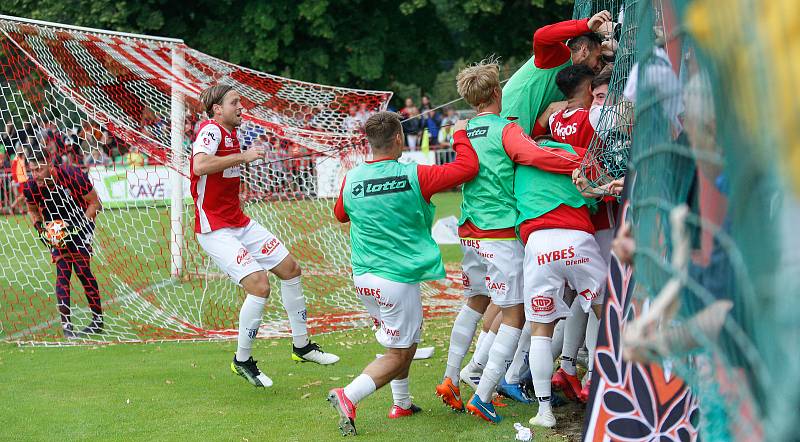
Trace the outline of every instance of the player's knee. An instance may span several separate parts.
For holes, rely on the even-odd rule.
[[[525,323],[525,315],[523,306],[520,304],[510,307],[504,308],[502,312],[502,323],[510,326],[519,329],[523,327]]]
[[[531,332],[532,336],[539,336],[552,337],[556,322],[556,321],[549,323],[545,323],[531,322]]]
[[[268,298],[270,294],[270,288],[268,284],[263,284],[265,285],[260,285],[255,288],[250,294],[260,297],[264,298]]]
[[[284,261],[271,271],[282,280],[287,280],[299,277],[303,274],[300,266],[294,258],[290,254]]]
[[[258,272],[247,276],[242,282],[242,286],[248,294],[264,298],[268,298],[270,294],[269,280],[266,272]]]
[[[397,359],[400,364],[406,364],[412,360],[415,353],[415,349],[416,345],[408,348],[394,348],[389,350]]]
[[[475,295],[468,298],[467,305],[473,310],[483,314],[489,305],[490,301],[489,297],[485,295]]]
[[[288,272],[288,279],[296,278],[301,276],[302,272],[300,265],[293,259],[292,260],[291,265]]]

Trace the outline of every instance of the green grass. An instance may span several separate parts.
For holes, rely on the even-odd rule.
[[[276,383],[271,389],[256,389],[230,371],[229,362],[236,343],[230,342],[139,344],[55,348],[0,346],[0,376],[4,383],[0,396],[0,440],[100,440],[319,441],[340,440],[335,413],[324,399],[330,388],[344,385],[382,350],[368,330],[355,330],[319,336],[317,340],[327,349],[342,356],[341,362],[329,367],[294,363],[289,359],[290,341],[286,339],[260,340],[253,351],[262,368]],[[439,319],[426,323],[422,344],[436,346],[434,358],[414,362],[411,372],[411,389],[415,403],[423,408],[423,414],[390,422],[385,416],[391,404],[391,393],[388,386],[362,402],[358,411],[359,440],[415,441],[476,440],[514,440],[513,422],[527,422],[536,408],[515,403],[498,411],[507,418],[498,425],[490,425],[472,416],[451,412],[433,395],[434,387],[440,380],[445,364],[450,321]],[[562,441],[563,437],[554,431],[536,431],[536,441]],[[581,411],[575,407],[560,409],[564,426]],[[466,397],[470,388],[462,387]]]
[[[460,216],[461,192],[449,192],[438,194],[433,196],[432,201],[436,206],[436,219],[443,218],[453,215],[457,218]],[[460,263],[463,256],[460,245],[440,245],[443,261],[446,263]]]
[[[100,440],[317,441],[340,440],[335,414],[324,399],[329,388],[345,385],[382,350],[368,330],[353,330],[322,335],[315,339],[327,349],[342,356],[341,362],[329,367],[294,363],[289,359],[290,343],[287,339],[258,340],[253,353],[263,369],[276,383],[271,389],[256,389],[231,373],[228,365],[236,344],[231,342],[162,343],[67,347],[21,347],[0,343],[0,440]],[[445,366],[451,319],[445,318],[427,321],[423,335],[423,345],[436,347],[434,358],[413,362],[410,387],[415,401],[425,412],[410,418],[391,421],[385,417],[391,404],[390,388],[383,388],[360,404],[358,418],[359,440],[428,441],[514,440],[513,422],[525,422],[535,413],[535,406],[513,404],[498,411],[507,418],[500,425],[489,425],[469,415],[449,412],[432,393],[440,380]],[[579,434],[583,410],[570,406],[557,410],[561,418],[557,431],[536,430],[536,441],[561,441]],[[155,226],[166,222],[166,213],[108,211],[102,215],[106,226],[133,220],[141,224],[156,217]],[[22,264],[32,268],[32,276],[19,282],[49,287],[52,269],[44,253]],[[434,196],[438,217],[459,215],[460,193],[447,193]],[[9,296],[2,306],[6,322],[10,308],[21,321],[30,308]],[[15,232],[19,240],[27,241],[24,228],[7,225],[21,221],[10,218],[0,219],[0,231]],[[442,246],[444,261],[455,266],[462,259],[459,246]],[[122,251],[145,261],[163,259],[151,255],[153,246],[144,245],[140,251]],[[43,294],[40,313],[48,318],[55,315],[55,308]],[[0,264],[19,268],[12,255],[0,253]],[[466,399],[471,393],[467,386],[462,389]],[[271,314],[284,314],[273,306]],[[37,247],[35,241],[25,246]]]

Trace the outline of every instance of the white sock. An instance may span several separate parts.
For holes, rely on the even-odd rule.
[[[563,346],[565,323],[567,321],[561,320],[556,325],[552,339],[551,355],[553,360],[557,359],[560,356]]]
[[[522,329],[517,347],[511,364],[506,372],[505,379],[508,384],[519,384],[521,375],[525,372],[527,368],[530,348],[531,332],[530,326],[526,323]]]
[[[366,397],[375,392],[376,386],[371,377],[362,373],[344,388],[344,394],[354,405]]]
[[[477,388],[476,393],[482,401],[487,402],[491,401],[495,389],[500,379],[504,374],[506,369],[511,363],[520,338],[521,330],[502,323],[498,330],[496,337],[490,350],[490,355],[487,364]]]
[[[489,330],[486,334],[480,346],[476,348],[469,365],[470,367],[470,371],[478,372],[482,372],[488,362],[490,350],[496,337],[495,333]]]
[[[490,334],[489,333],[489,332],[482,330],[481,331],[478,335],[478,339],[475,342],[475,351],[477,352],[478,350],[486,339],[486,335]],[[470,358],[471,362],[472,358]],[[475,352],[472,353],[475,354]]]
[[[537,397],[537,401],[539,406],[537,413],[538,414],[549,412],[552,410],[550,397],[549,396],[547,397],[542,397],[544,398]]]
[[[239,318],[239,323],[238,344],[236,354],[236,359],[241,362],[247,361],[251,355],[253,343],[256,337],[261,321],[264,307],[267,299],[248,294],[241,308]]]
[[[475,352],[481,346],[488,332],[481,330],[475,344]]]
[[[581,310],[580,303],[577,299],[573,301],[571,309],[573,315],[566,319],[564,329],[564,335],[561,356],[561,368],[569,375],[576,376],[576,371],[575,360],[580,346],[582,345],[584,340],[586,323],[588,315]]]
[[[585,341],[588,352],[588,370],[589,374],[593,370],[597,340],[599,330],[600,322],[595,315],[594,312],[590,312],[586,332],[586,336]]]
[[[399,380],[395,379],[390,382],[394,404],[404,409],[409,409],[412,404],[409,388],[409,378],[407,377],[404,379]]]
[[[300,276],[286,280],[281,280],[281,298],[289,320],[292,335],[293,345],[299,348],[305,347],[309,343],[307,327],[307,311],[303,294]]]
[[[531,347],[529,356],[534,390],[536,396],[539,402],[539,412],[550,410],[551,383],[551,379],[553,372],[553,362],[551,350],[551,345],[552,339],[548,337],[538,336],[532,336],[531,341]]]
[[[455,320],[451,334],[445,377],[449,377],[455,385],[458,385],[460,372],[462,363],[472,341],[478,323],[483,315],[472,309],[467,305],[463,305]]]

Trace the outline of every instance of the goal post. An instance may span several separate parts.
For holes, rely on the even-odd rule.
[[[183,217],[184,201],[181,170],[184,165],[176,162],[169,171],[171,187],[170,208],[170,239],[171,275],[175,278],[181,278],[183,266],[183,255],[184,233]],[[185,112],[184,99],[179,85],[183,78],[184,62],[182,45],[178,44],[171,49],[171,66],[172,70],[170,118],[171,134],[170,141],[174,159],[180,158],[183,146]]]
[[[0,16],[0,133],[8,127],[16,149],[46,148],[58,161],[85,169],[104,205],[94,232],[92,267],[100,289],[107,332],[87,339],[110,342],[186,339],[227,339],[236,335],[238,312],[245,292],[221,273],[199,246],[193,233],[194,219],[189,193],[190,138],[204,116],[199,100],[200,91],[214,84],[229,84],[242,95],[243,122],[238,131],[242,147],[261,146],[268,152],[266,160],[243,166],[240,196],[245,213],[276,234],[302,265],[310,331],[317,333],[367,324],[366,315],[352,288],[348,228],[335,220],[332,210],[337,189],[345,172],[364,159],[367,149],[365,135],[346,123],[353,107],[369,113],[386,109],[392,92],[319,85],[278,76],[229,63],[185,45],[181,40],[136,35]],[[37,241],[26,215],[0,215],[0,337],[1,341],[64,344],[54,292],[53,265],[47,249]],[[447,280],[424,285],[427,313],[452,312],[457,306],[459,281],[455,271]],[[259,336],[288,336],[288,323],[278,293],[270,299]],[[72,322],[81,327],[91,318],[80,282],[73,278],[71,300]]]

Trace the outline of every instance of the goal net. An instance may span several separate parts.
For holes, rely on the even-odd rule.
[[[191,140],[198,123],[204,119],[198,99],[201,90],[215,83],[231,84],[241,95],[245,110],[239,134],[242,147],[263,146],[268,152],[266,160],[242,167],[241,199],[246,213],[272,231],[288,246],[303,268],[310,332],[319,333],[365,324],[366,314],[352,289],[347,226],[337,224],[331,211],[343,174],[366,155],[366,141],[352,114],[366,115],[386,108],[391,92],[349,89],[301,82],[244,68],[199,52],[176,40],[95,30],[0,16],[0,128],[3,144],[11,158],[22,158],[32,150],[45,149],[56,161],[85,169],[104,206],[94,229],[92,265],[104,311],[105,333],[82,338],[94,341],[137,341],[179,339],[221,339],[235,336],[238,311],[245,293],[218,270],[198,245],[193,234],[194,213],[189,190],[188,169]],[[64,344],[64,339],[56,303],[55,268],[48,248],[39,241],[30,218],[20,211],[0,216],[0,339],[7,341]],[[261,337],[288,335],[288,321],[280,303],[279,284],[272,280],[273,291],[260,333]],[[425,286],[428,313],[452,308],[447,291],[455,288],[455,278]],[[76,328],[88,324],[92,317],[79,279],[73,275],[71,289],[71,316]],[[17,208],[25,208],[18,182],[25,179],[25,174],[5,174],[11,198],[19,198]]]
[[[800,22],[800,4],[791,0],[768,2],[733,0],[724,3],[705,0],[577,0],[574,14],[585,17],[608,8],[621,23],[619,47],[600,126],[582,168],[600,170],[597,185],[625,174],[627,217],[636,246],[631,269],[612,260],[609,289],[595,360],[593,410],[587,414],[587,441],[602,435],[613,440],[693,440],[716,441],[795,440],[799,424],[792,418],[800,402],[800,389],[795,386],[800,360],[794,352],[784,350],[798,338],[798,299],[800,249],[794,228],[799,211],[797,116],[800,101],[791,84],[798,72],[798,44],[784,44]]]

